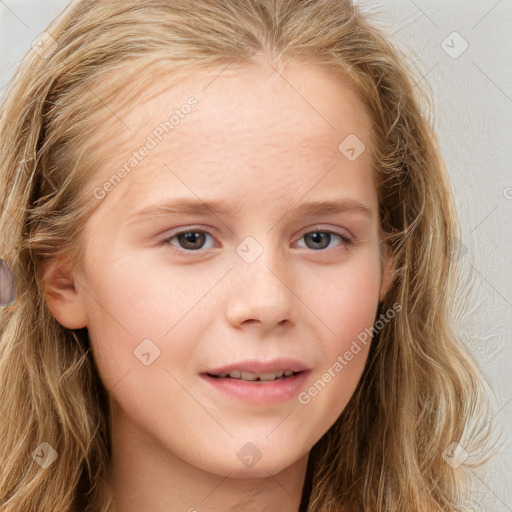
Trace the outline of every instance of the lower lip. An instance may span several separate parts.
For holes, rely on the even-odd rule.
[[[228,395],[247,403],[268,405],[281,403],[289,400],[298,395],[303,387],[310,371],[304,371],[284,379],[269,381],[248,381],[232,378],[220,378],[212,377],[206,374],[201,375],[202,378],[216,389]]]

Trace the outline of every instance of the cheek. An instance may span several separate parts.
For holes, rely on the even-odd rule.
[[[339,269],[334,269],[329,279],[318,277],[317,283],[322,282],[322,288],[312,289],[313,303],[317,314],[326,328],[325,333],[331,335],[325,337],[330,340],[326,347],[326,351],[331,355],[346,350],[353,338],[366,328],[373,325],[378,304],[381,273],[378,258],[370,253],[365,256],[346,265],[340,265]]]
[[[188,386],[196,374],[189,370],[197,368],[201,347],[197,341],[203,338],[212,318],[218,318],[218,307],[213,294],[207,294],[220,278],[212,272],[199,277],[192,266],[180,272],[167,268],[144,264],[132,257],[113,254],[109,272],[94,273],[91,268],[88,282],[91,294],[86,294],[89,317],[89,334],[94,356],[104,385],[116,400],[136,418],[143,422],[141,403],[159,408],[162,400],[170,395],[181,396],[185,404],[189,398],[178,383]]]
[[[299,402],[305,405],[309,403],[317,410],[329,411],[330,421],[334,422],[349,401],[359,381],[365,366],[372,337],[372,331],[378,306],[378,296],[380,284],[380,268],[376,259],[370,258],[364,262],[339,271],[330,285],[324,288],[324,293],[317,295],[315,303],[325,326],[321,349],[323,353],[321,370],[316,374],[316,379],[300,398]]]
[[[151,361],[151,368],[155,368],[166,356],[166,348],[174,338],[174,334],[193,305],[178,287],[168,280],[164,283],[157,276],[157,269],[142,267],[128,258],[124,258],[109,266],[110,272],[91,273],[88,283],[89,289],[84,296],[89,318],[88,331],[95,358],[106,386],[113,387],[129,371],[134,376],[141,372],[141,379],[144,383],[147,379],[145,363]],[[188,345],[183,343],[173,344],[173,357],[179,357],[185,364],[190,356],[186,351]]]

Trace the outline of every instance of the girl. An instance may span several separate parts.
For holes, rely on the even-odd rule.
[[[481,373],[452,331],[449,321],[455,288],[456,261],[451,252],[459,231],[447,174],[419,88],[405,60],[349,0],[238,0],[230,3],[207,0],[84,0],[72,3],[33,46],[14,77],[3,104],[0,130],[1,254],[14,273],[18,300],[2,310],[0,354],[0,503],[2,512],[219,511],[233,510],[420,512],[461,510],[467,468],[483,463],[490,454],[492,431]]]

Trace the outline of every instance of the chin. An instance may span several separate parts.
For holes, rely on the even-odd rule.
[[[245,480],[266,478],[277,475],[286,469],[289,466],[286,464],[280,463],[272,464],[264,464],[260,460],[254,467],[250,468],[245,468],[235,467],[231,469],[230,474],[230,478]]]
[[[220,453],[210,458],[206,465],[202,460],[202,464],[193,464],[197,467],[205,471],[216,474],[220,476],[225,476],[229,475],[230,478],[245,480],[266,478],[277,475],[295,463],[300,457],[299,453],[296,457],[288,457],[284,458],[282,453],[278,452],[274,452],[272,458],[265,458],[264,453],[259,460],[245,462],[239,460],[237,456],[226,458],[226,453]]]

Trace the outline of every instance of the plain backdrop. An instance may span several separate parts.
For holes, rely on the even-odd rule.
[[[474,483],[470,498],[478,505],[492,512],[512,512],[512,380],[512,227],[512,0],[390,0],[384,1],[360,0],[359,4],[379,21],[394,42],[422,74],[421,80],[428,86],[434,105],[434,123],[448,167],[462,225],[462,234],[458,256],[465,273],[474,283],[475,306],[462,325],[470,349],[477,359],[494,391],[496,418],[504,427],[504,449],[487,466],[474,472]],[[31,44],[61,10],[68,4],[68,0],[0,0],[0,94]]]

